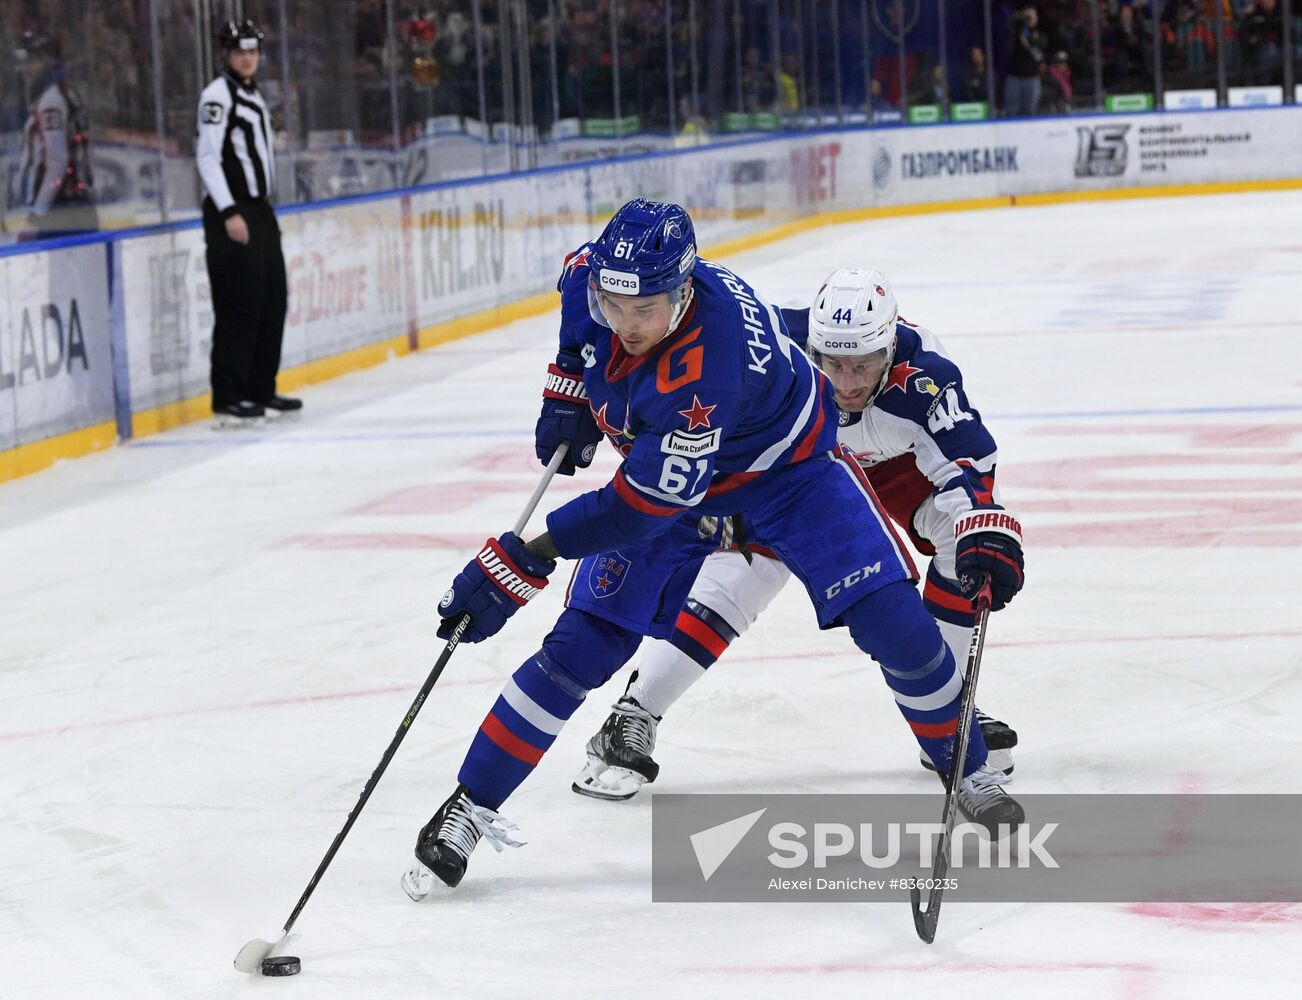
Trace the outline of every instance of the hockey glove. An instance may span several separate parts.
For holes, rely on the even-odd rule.
[[[535,431],[536,455],[545,466],[561,443],[569,443],[569,449],[557,472],[562,475],[573,476],[577,468],[587,468],[592,461],[602,436],[591,411],[583,381],[584,361],[579,355],[561,350],[554,365],[549,366],[541,412]]]
[[[962,516],[955,525],[956,549],[956,573],[965,595],[974,598],[980,587],[982,575],[988,574],[991,579],[992,598],[991,611],[999,611],[1021,590],[1024,578],[1024,562],[1020,521],[1000,506],[978,508]]]
[[[495,635],[512,615],[547,585],[547,576],[557,568],[554,561],[540,559],[527,551],[521,539],[511,531],[496,539],[490,538],[479,553],[457,576],[439,604],[439,611],[442,621],[438,631],[439,638],[449,639],[462,615],[469,612],[473,621],[463,634],[463,642],[476,643]]]

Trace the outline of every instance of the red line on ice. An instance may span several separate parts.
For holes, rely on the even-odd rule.
[[[246,711],[252,709],[281,707],[375,696],[404,691],[414,693],[413,684],[406,684],[311,695],[289,696],[223,705],[173,709],[125,717],[73,723],[27,731],[0,733],[0,742],[100,729],[181,718]],[[503,681],[499,676],[490,678],[441,681],[439,687],[499,684]]]

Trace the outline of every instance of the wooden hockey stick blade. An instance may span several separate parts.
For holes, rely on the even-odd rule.
[[[269,956],[273,950],[286,940],[287,935],[283,934],[275,943],[256,938],[246,943],[239,951],[234,960],[234,967],[240,972],[251,975],[260,973],[262,961]]]

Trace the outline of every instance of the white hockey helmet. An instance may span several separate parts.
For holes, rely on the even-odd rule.
[[[808,345],[811,352],[848,356],[869,354],[894,345],[898,308],[894,294],[885,276],[877,270],[844,266],[832,273],[823,283],[816,295],[810,311]]]
[[[855,409],[864,408],[881,389],[888,377],[895,350],[898,306],[886,276],[874,269],[843,267],[830,274],[816,294],[809,313],[807,350],[817,365],[826,370],[823,357],[860,359],[863,365],[881,369],[880,378],[865,400],[856,399]]]

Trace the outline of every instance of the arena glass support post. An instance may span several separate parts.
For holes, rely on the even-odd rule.
[[[386,25],[386,60],[388,64],[388,84],[394,171],[392,182],[394,187],[401,187],[404,182],[401,164],[402,144],[398,94],[397,65],[398,51],[393,0],[386,0],[384,5]]]
[[[811,1],[809,8],[809,57],[806,64],[810,67],[810,72],[807,78],[813,94],[814,122],[814,128],[822,127],[822,120],[823,102],[822,98],[820,65],[818,57],[819,40],[818,23],[818,4]]]
[[[1102,69],[1101,36],[1100,0],[1090,0],[1092,24],[1092,64],[1095,94],[1094,95],[1094,110],[1102,111],[1105,105]]]
[[[152,66],[155,131],[157,162],[157,197],[160,222],[165,225],[170,221],[167,204],[167,193],[164,181],[165,176],[165,127],[162,90],[162,74],[163,62],[157,0],[149,0],[149,20]]]
[[[861,20],[861,40],[863,71],[863,95],[864,107],[867,123],[871,125],[874,121],[874,110],[872,106],[871,90],[872,78],[872,65],[869,24],[868,0],[861,0],[860,6]]]
[[[1150,11],[1150,17],[1152,22],[1153,52],[1154,110],[1163,110],[1164,106],[1163,94],[1164,82],[1162,62],[1163,55],[1161,21],[1163,6],[1162,0],[1152,0]]]
[[[801,128],[807,127],[808,92],[805,74],[804,19],[802,0],[794,0],[796,9],[795,16],[792,20],[796,30],[796,45],[798,73],[795,79],[797,83],[797,101]]]
[[[612,86],[612,105],[614,121],[614,141],[617,155],[622,154],[624,149],[622,121],[618,29],[618,0],[609,0],[609,25],[611,52]]]
[[[691,94],[691,106],[693,115],[700,116],[699,67],[697,48],[698,41],[697,34],[697,16],[696,0],[689,0],[688,13],[689,22],[688,26]]]
[[[745,111],[744,104],[742,78],[742,48],[743,32],[742,28],[743,20],[740,5],[740,0],[733,0],[732,5],[731,23],[733,40],[733,72],[734,76],[733,85],[734,108],[739,113]]]
[[[525,154],[525,168],[531,170],[536,169],[538,165],[537,132],[534,115],[532,69],[530,59],[530,47],[529,22],[524,0],[512,0],[510,7],[515,24],[513,31],[516,40],[517,76],[519,87],[518,117]]]
[[[1217,107],[1226,106],[1228,99],[1225,49],[1226,35],[1223,6],[1218,2],[1213,4],[1216,30],[1217,103]]]
[[[481,0],[472,0],[472,20],[475,39],[475,55],[479,121],[484,132],[481,138],[481,173],[486,176],[489,172],[488,138],[491,134],[489,130],[484,68],[483,31]]]
[[[946,17],[944,0],[936,0],[937,10],[939,59],[942,70],[942,77],[944,88],[942,95],[941,108],[943,118],[948,121],[950,108],[949,79],[949,69],[947,55],[947,38]]]
[[[1295,80],[1293,56],[1293,15],[1292,10],[1293,0],[1282,0],[1282,31],[1281,42],[1283,62],[1282,66],[1283,80],[1283,104],[1295,104]]]
[[[500,67],[502,95],[502,114],[506,124],[507,168],[512,174],[520,169],[517,135],[517,114],[514,70],[512,56],[515,41],[512,20],[513,3],[507,0],[497,5],[499,50],[498,55]]]
[[[834,78],[834,98],[837,110],[837,122],[839,126],[844,127],[846,123],[846,118],[843,97],[842,71],[841,60],[839,3],[833,3],[831,7]]]
[[[779,126],[784,129],[788,127],[783,119],[785,110],[783,98],[781,57],[782,59],[780,0],[770,0],[769,13],[769,24],[771,59],[773,68],[774,106],[778,113]]]
[[[278,28],[279,66],[282,95],[281,116],[286,139],[285,154],[286,170],[277,172],[277,188],[281,186],[285,177],[289,177],[290,191],[286,202],[299,202],[296,160],[296,136],[300,135],[296,101],[292,100],[289,78],[289,34],[286,9],[289,0],[282,0],[277,5]]]
[[[908,124],[907,57],[904,21],[904,12],[902,4],[897,4],[892,8],[897,14],[896,30],[897,34],[898,78],[899,88],[899,108],[902,122]]]
[[[555,127],[561,116],[561,109],[559,93],[556,18],[555,0],[548,0],[549,42],[549,70],[552,111],[552,123],[551,141],[555,142]]]
[[[668,116],[668,128],[671,141],[677,133],[677,113],[674,75],[675,71],[672,34],[672,0],[664,0],[664,13]]]
[[[993,119],[997,114],[996,85],[994,65],[993,40],[993,27],[991,5],[991,0],[984,0],[984,8],[983,12],[986,76],[986,84],[989,116]],[[1095,18],[1097,22],[1097,0],[1091,0],[1094,7]],[[1097,23],[1094,31],[1097,39]]]

